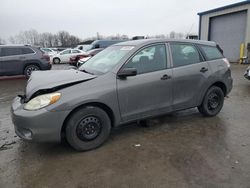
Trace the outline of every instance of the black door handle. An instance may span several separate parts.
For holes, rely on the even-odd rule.
[[[200,70],[200,72],[204,73],[209,70],[207,69],[209,68],[204,67],[203,66]]]
[[[164,74],[161,78],[161,80],[166,80],[171,78],[172,77],[166,74]]]

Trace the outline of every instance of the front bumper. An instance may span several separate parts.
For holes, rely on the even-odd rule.
[[[21,138],[25,140],[29,140],[39,142],[60,142],[61,138],[61,129],[63,125],[63,123],[65,119],[69,113],[68,111],[49,111],[44,108],[34,111],[30,111],[24,110],[24,104],[21,103],[21,101],[20,97],[16,97],[13,101],[11,108],[11,112],[12,122],[13,122],[16,134]]]

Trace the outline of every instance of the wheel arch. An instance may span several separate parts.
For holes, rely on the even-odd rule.
[[[213,86],[217,86],[217,87],[221,88],[224,94],[224,98],[227,94],[227,89],[226,84],[225,84],[221,81],[216,81],[210,84],[209,85],[203,92],[201,96],[198,104],[200,105],[201,104],[203,100],[205,95],[209,89]]]
[[[25,70],[27,66],[31,65],[35,65],[39,67],[39,69],[41,69],[41,65],[40,67],[39,63],[35,62],[31,62],[24,64],[23,69],[23,74],[25,74]]]
[[[75,112],[80,109],[88,106],[92,106],[100,108],[106,112],[109,117],[111,121],[111,126],[114,127],[115,121],[115,117],[113,112],[111,108],[107,105],[103,103],[99,102],[90,102],[88,103],[82,104],[76,107],[72,110],[70,112],[65,119],[62,126],[60,134],[61,134],[61,139],[64,138],[65,134],[66,126],[67,123],[70,118],[74,113]]]

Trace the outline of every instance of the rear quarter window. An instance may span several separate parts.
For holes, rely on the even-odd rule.
[[[28,48],[22,48],[22,53],[25,54],[31,54],[35,53],[32,49]]]
[[[201,46],[201,48],[203,51],[205,55],[207,60],[212,60],[224,58],[224,56],[223,56],[218,48],[214,46]]]

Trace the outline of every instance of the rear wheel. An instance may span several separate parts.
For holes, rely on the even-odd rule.
[[[75,149],[79,151],[84,151],[93,149],[98,147],[105,142],[109,135],[111,130],[111,122],[109,117],[105,111],[97,107],[91,106],[87,106],[87,107],[80,109],[77,111],[72,115],[67,123],[66,128],[66,138],[70,145]]]
[[[32,64],[33,65],[29,65],[25,67],[24,72],[25,77],[28,78],[30,77],[32,72],[35,71],[40,70],[40,68],[36,65]]]
[[[60,59],[58,58],[54,58],[53,61],[54,64],[59,64],[60,63]]]
[[[206,116],[214,116],[218,114],[221,110],[223,106],[224,102],[224,94],[221,88],[220,88],[216,86],[211,86],[213,87],[209,88],[204,97],[203,100],[202,104],[198,107],[199,112]]]

